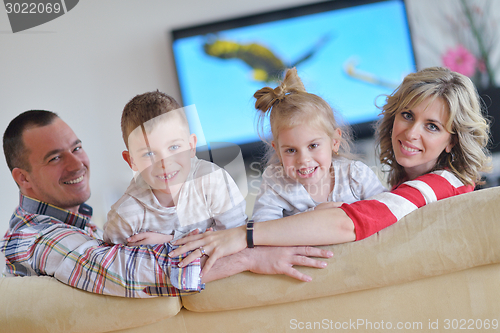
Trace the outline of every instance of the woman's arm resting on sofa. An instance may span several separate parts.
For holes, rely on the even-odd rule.
[[[283,274],[299,280],[307,282],[313,279],[292,267],[295,265],[319,268],[325,268],[328,264],[322,261],[310,258],[311,257],[329,258],[333,256],[332,252],[312,247],[257,247],[259,248],[247,249],[232,255],[218,259],[209,271],[202,276],[202,283],[205,283],[231,276],[244,271],[249,271],[260,274]]]
[[[356,237],[353,222],[341,208],[329,208],[311,211],[275,220],[260,222],[253,224],[253,239],[255,245],[274,246],[302,246],[329,245],[354,241]],[[241,251],[247,247],[246,234],[246,226],[186,237],[176,241],[174,245],[184,245],[169,253],[173,257],[198,248],[202,246],[209,256],[203,269],[204,273],[208,273],[214,263],[221,258]],[[184,266],[201,255],[201,251],[194,251],[181,261],[180,267]]]

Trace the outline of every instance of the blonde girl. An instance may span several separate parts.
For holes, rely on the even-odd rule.
[[[268,143],[267,166],[263,174],[260,190],[257,196],[252,217],[255,222],[276,219],[313,209],[320,203],[331,202],[343,202],[350,203],[367,198],[386,190],[382,185],[374,172],[367,166],[361,162],[349,159],[350,138],[347,132],[341,130],[335,119],[333,110],[327,102],[318,96],[306,92],[295,68],[287,70],[284,80],[274,89],[266,87],[259,90],[253,95],[256,99],[255,106],[258,111],[261,137]],[[269,120],[271,139],[264,133],[264,128]]]

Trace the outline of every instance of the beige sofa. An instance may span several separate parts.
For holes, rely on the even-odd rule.
[[[326,269],[301,269],[313,277],[313,282],[303,283],[284,276],[266,276],[244,273],[208,284],[202,293],[181,298],[133,299],[96,295],[66,286],[48,277],[0,278],[0,332],[7,332],[214,332],[368,331],[449,332],[462,327],[479,332],[499,331],[500,309],[500,188],[496,187],[450,198],[427,206],[412,213],[396,224],[363,241],[327,247],[335,252]]]

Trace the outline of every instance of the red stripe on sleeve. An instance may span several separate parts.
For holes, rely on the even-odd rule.
[[[448,182],[445,178],[435,174],[426,174],[419,177],[418,179],[424,182],[430,186],[436,194],[437,200],[439,200],[450,197],[456,195],[466,193],[473,191],[473,186],[469,185],[464,185],[456,188]]]
[[[406,199],[415,205],[420,208],[421,207],[425,205],[426,205],[426,201],[424,197],[421,192],[417,189],[403,183],[397,188],[391,191],[391,193],[395,194],[402,197]]]
[[[360,240],[366,238],[379,231],[397,222],[397,219],[386,205],[376,200],[365,200],[347,204],[343,204],[340,208],[350,217],[354,224],[356,235],[356,240]]]

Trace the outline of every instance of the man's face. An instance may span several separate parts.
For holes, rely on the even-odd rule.
[[[30,128],[23,132],[23,141],[28,153],[28,161],[31,166],[31,172],[23,171],[24,179],[20,183],[21,192],[30,197],[77,213],[79,205],[85,202],[90,197],[89,174],[89,159],[82,147],[81,142],[69,126],[58,117],[50,125]]]

